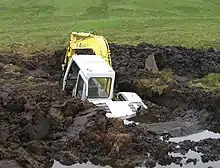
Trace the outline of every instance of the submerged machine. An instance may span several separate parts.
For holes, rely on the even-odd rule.
[[[78,98],[82,100],[88,100],[96,105],[105,109],[107,117],[118,117],[124,119],[128,119],[137,115],[138,111],[141,109],[147,109],[147,107],[142,100],[136,93],[132,92],[120,92],[114,95],[115,72],[112,67],[112,62],[111,60],[109,46],[107,40],[102,36],[95,35],[91,33],[76,32],[72,32],[70,41],[68,46],[63,60],[62,69],[63,74],[62,77],[63,90],[64,90],[72,94],[72,96]],[[91,50],[94,54],[88,54],[76,53],[86,49],[86,50]]]

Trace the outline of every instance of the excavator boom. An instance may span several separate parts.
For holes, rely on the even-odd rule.
[[[86,49],[90,49],[96,54],[94,55],[101,56],[111,67],[112,65],[112,63],[110,55],[110,51],[108,43],[106,39],[102,36],[95,35],[91,33],[77,32],[72,32],[69,44],[67,47],[64,60],[63,59],[62,71],[66,71],[65,70],[70,59],[73,55],[76,55],[76,50]]]

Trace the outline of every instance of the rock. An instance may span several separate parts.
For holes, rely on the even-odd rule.
[[[40,142],[35,140],[36,141],[31,141],[27,143],[26,148],[31,152],[35,154],[39,154],[39,155],[43,154],[46,150]]]
[[[79,159],[80,158],[78,158],[73,154],[68,151],[62,151],[59,153],[59,157],[58,161],[62,164],[68,166],[75,164]]]

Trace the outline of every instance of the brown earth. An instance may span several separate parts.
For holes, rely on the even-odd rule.
[[[160,139],[160,135],[178,136],[188,134],[203,129],[219,127],[219,105],[219,90],[207,92],[199,89],[189,87],[187,83],[190,79],[201,77],[211,72],[219,73],[220,69],[220,52],[213,50],[206,51],[193,49],[187,49],[180,47],[161,47],[143,43],[136,46],[121,45],[111,44],[112,61],[117,74],[116,90],[121,91],[134,91],[141,96],[149,107],[149,110],[143,111],[141,117],[132,119],[146,124],[124,126],[121,120],[115,119],[109,119],[105,117],[105,111],[96,107],[90,103],[71,98],[62,91],[59,83],[59,79],[61,74],[60,67],[61,58],[64,51],[59,51],[48,53],[35,53],[30,57],[24,56],[20,54],[10,53],[0,53],[0,73],[1,77],[0,82],[0,137],[0,162],[3,167],[22,167],[26,168],[51,167],[54,158],[55,159],[66,165],[89,160],[94,163],[98,161],[116,167],[132,167],[142,164],[145,160],[145,165],[153,167],[158,162],[162,165],[167,165],[173,162],[178,164],[181,158],[169,156],[167,153],[178,150],[175,143],[167,142]],[[159,64],[160,70],[167,68],[159,73],[153,73],[145,69],[145,60],[150,54],[163,55],[166,59],[165,64]],[[207,153],[207,147],[203,147],[208,144],[210,148],[216,145],[216,141],[211,139],[192,145],[200,147],[197,149],[204,154],[204,161],[213,159],[219,160],[219,150],[215,150],[211,153]],[[157,125],[162,122],[179,122],[184,124],[181,130],[169,130],[164,132],[165,124]],[[182,147],[193,148],[191,143],[183,143]],[[193,123],[188,126],[184,125],[185,122]]]
[[[136,46],[120,45],[112,44],[111,47],[113,64],[117,74],[117,78],[116,89],[119,91],[134,91],[140,95],[145,100],[151,102],[147,102],[151,107],[153,102],[154,103],[153,107],[146,112],[154,118],[153,122],[170,121],[175,119],[173,118],[179,118],[183,119],[184,116],[190,118],[187,111],[191,110],[196,111],[192,114],[194,119],[196,116],[204,127],[212,128],[217,126],[220,120],[219,116],[220,102],[220,90],[208,91],[208,92],[198,88],[193,88],[189,86],[188,82],[193,79],[202,77],[210,73],[220,73],[220,52],[213,49],[206,50],[190,49],[179,47],[167,47],[155,46],[143,43]],[[159,57],[164,57],[166,62],[162,64],[158,64],[159,69],[164,71],[157,73],[153,73],[145,69],[145,59],[152,54],[156,55]]]

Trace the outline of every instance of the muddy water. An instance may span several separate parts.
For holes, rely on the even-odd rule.
[[[186,161],[188,157],[193,158],[191,157],[198,158],[201,156],[196,152],[191,151],[186,154],[186,159],[183,160],[183,165],[181,166],[177,165],[173,163],[171,165],[167,166],[162,166],[158,164],[157,164],[155,168],[181,168],[179,167],[186,168],[208,168],[210,167],[215,168],[219,168],[220,162],[220,161],[206,163],[202,163],[200,162],[195,165],[192,163],[188,163],[187,165]],[[105,167],[97,165],[94,165],[90,162],[82,164],[77,164],[70,166],[61,165],[59,162],[55,161],[55,162],[52,168],[112,168],[109,166],[105,166]],[[146,168],[144,167],[135,167],[138,168]],[[182,156],[180,155],[174,155],[177,156]]]
[[[171,153],[172,156],[179,157],[186,157],[181,161],[182,165],[181,167],[186,168],[209,168],[207,167],[212,166],[214,168],[219,168],[220,164],[220,161],[219,161],[204,163],[201,162],[201,154],[198,153],[191,150],[189,150],[189,152],[184,155],[183,155],[176,153]],[[178,168],[181,166],[174,163],[170,164],[172,165],[166,166],[162,166],[157,164],[156,168]],[[188,158],[192,158],[197,160],[197,163],[196,164],[192,163],[187,163]]]
[[[183,160],[181,161],[182,165],[182,167],[187,168],[192,168],[190,167],[199,168],[206,168],[210,166],[214,168],[219,168],[220,166],[220,161],[210,161],[207,163],[203,163],[201,160],[201,154],[200,153],[190,150],[184,155],[179,153],[171,153],[172,156],[177,157],[183,157]],[[186,140],[190,140],[196,142],[210,138],[213,139],[218,139],[220,138],[220,134],[219,133],[215,133],[211,131],[206,130],[195,134],[190,135],[181,137],[170,138],[169,141],[176,142],[178,143]],[[162,166],[158,165],[155,167],[160,168],[164,168],[162,167],[171,168],[176,168],[180,167],[180,166],[173,163],[169,166]],[[197,162],[195,163],[187,163],[187,161],[189,158],[193,159]]]

